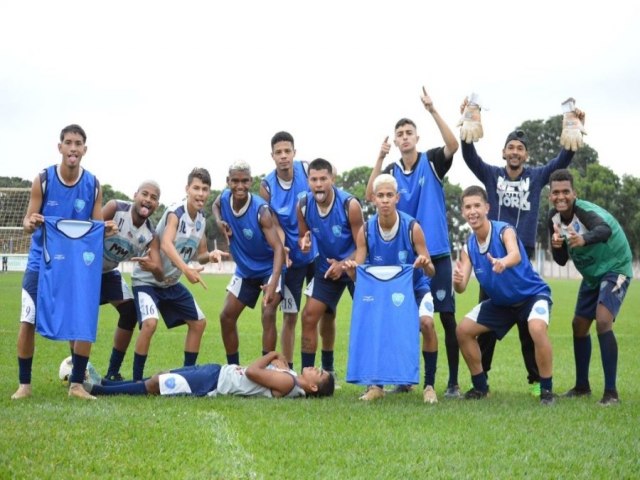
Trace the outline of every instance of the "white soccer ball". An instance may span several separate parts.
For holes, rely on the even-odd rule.
[[[72,356],[68,356],[62,361],[59,367],[59,378],[64,385],[68,385],[69,378],[71,374],[73,366]]]
[[[63,384],[63,385],[68,386],[70,376],[72,372],[73,366],[72,356],[67,356],[61,363],[59,367],[59,378]],[[101,377],[90,362],[88,362],[84,377],[84,381],[89,381],[95,384],[100,383]]]

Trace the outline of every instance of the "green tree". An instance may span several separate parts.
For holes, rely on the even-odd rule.
[[[375,212],[375,206],[366,199],[366,187],[372,171],[372,167],[362,166],[344,172],[336,177],[335,183],[342,189],[350,193],[359,199],[362,207],[365,220]]]
[[[33,183],[29,180],[25,180],[21,178],[17,177],[4,177],[0,176],[0,188],[30,188]]]
[[[640,257],[640,178],[627,175],[623,175],[621,187],[619,191],[619,202],[620,208],[616,217],[624,229],[631,246],[635,258]]]

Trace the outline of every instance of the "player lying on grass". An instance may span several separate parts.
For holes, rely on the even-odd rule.
[[[328,372],[314,367],[305,367],[300,375],[289,369],[286,358],[280,353],[272,351],[255,361],[247,367],[230,364],[222,365],[213,363],[179,368],[155,375],[140,382],[131,381],[113,382],[104,379],[101,384],[84,383],[88,392],[94,395],[173,395],[206,396],[229,395],[249,397],[250,396],[261,396],[272,398],[320,397],[334,395],[334,379]]]

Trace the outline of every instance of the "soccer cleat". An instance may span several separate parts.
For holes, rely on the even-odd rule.
[[[118,372],[114,374],[108,374],[103,378],[111,382],[120,382],[125,380],[119,372]]]
[[[541,395],[541,387],[539,382],[534,382],[531,386],[530,392],[533,397],[535,397],[539,398]]]
[[[563,397],[570,398],[583,397],[587,396],[591,396],[591,389],[588,387],[577,387],[577,386],[572,388],[563,394]]]
[[[616,390],[610,391],[605,390],[602,398],[598,403],[602,406],[610,406],[619,404],[620,402],[618,395],[618,393]]]
[[[482,399],[487,397],[489,392],[488,390],[486,391],[479,390],[475,388],[471,388],[471,389],[467,391],[464,395],[464,399],[467,400],[477,400]]]
[[[388,392],[392,394],[404,393],[408,393],[412,391],[414,389],[413,385],[396,385],[393,389]]]
[[[460,399],[464,396],[463,395],[458,385],[449,385],[444,393],[444,397],[450,399]]]
[[[385,394],[384,390],[380,387],[375,385],[372,385],[366,388],[368,389],[359,398],[360,400],[367,401],[372,401],[383,398]]]
[[[68,394],[69,397],[73,397],[85,400],[96,400],[97,398],[86,391],[82,384],[78,383],[70,383]]]
[[[432,385],[427,385],[424,390],[423,393],[423,399],[424,403],[434,404],[438,402],[436,393]]]
[[[338,379],[336,372],[333,370],[325,370],[333,377],[334,381],[334,390],[339,390],[341,389],[341,385],[340,384],[339,386]]]
[[[550,390],[542,389],[541,389],[539,397],[540,397],[540,404],[543,405],[554,405],[556,401],[556,397]]]
[[[18,389],[17,390],[11,397],[12,400],[18,400],[30,397],[32,394],[32,389],[31,384],[20,384]]]

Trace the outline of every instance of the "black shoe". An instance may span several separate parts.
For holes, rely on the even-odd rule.
[[[540,404],[543,405],[554,405],[556,401],[556,395],[551,392],[550,390],[542,389],[541,388],[540,395]]]
[[[610,389],[609,391],[605,390],[605,391],[602,398],[598,403],[602,406],[606,406],[617,405],[620,401],[618,396],[618,392],[615,390],[611,391]]]
[[[107,375],[104,378],[109,381],[112,382],[120,382],[125,380],[119,372],[118,373]]]
[[[486,398],[488,395],[488,390],[484,391],[474,388],[469,389],[464,395],[464,399],[469,400],[476,400]]]
[[[569,390],[563,394],[563,397],[570,398],[590,396],[592,392],[591,391],[590,387],[578,387],[576,386]]]

